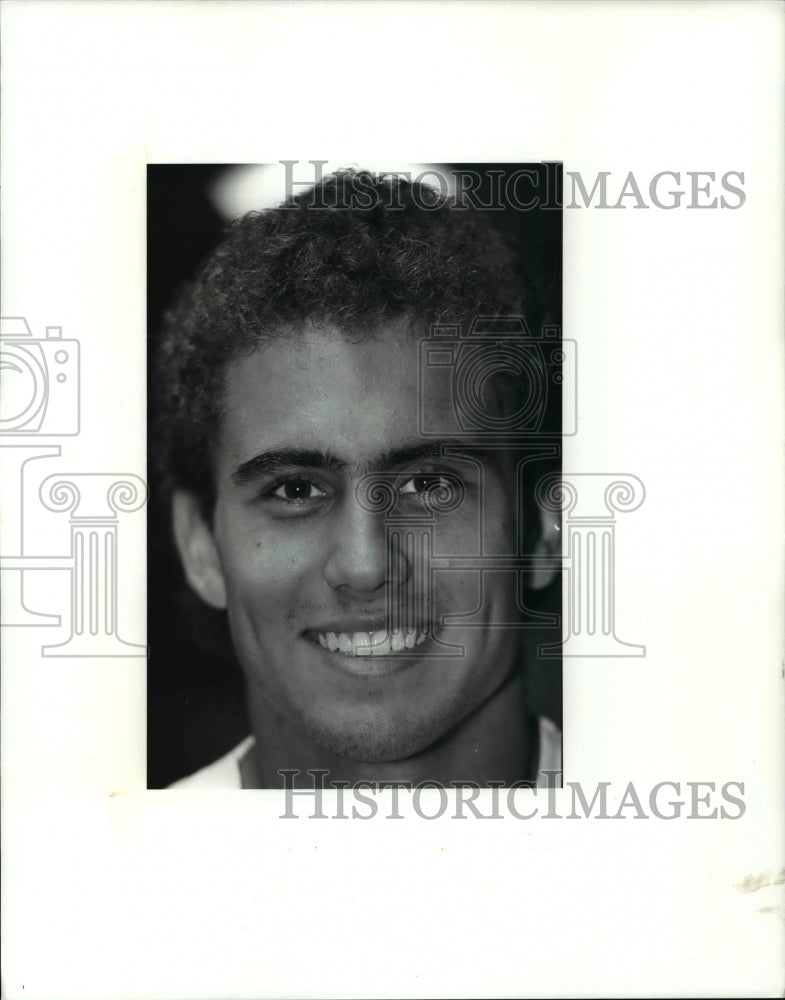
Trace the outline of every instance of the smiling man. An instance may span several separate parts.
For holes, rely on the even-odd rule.
[[[244,673],[252,735],[229,755],[177,784],[181,787],[283,787],[281,772],[316,769],[327,770],[326,784],[346,781],[535,782],[541,772],[559,767],[559,735],[552,724],[529,713],[523,665],[521,571],[504,567],[506,557],[527,568],[526,583],[533,588],[547,583],[555,571],[555,525],[542,521],[533,501],[524,445],[504,447],[490,429],[508,427],[544,390],[531,377],[546,377],[542,366],[498,362],[499,339],[490,334],[472,341],[475,393],[489,420],[467,429],[459,418],[461,399],[449,366],[477,318],[520,316],[527,307],[510,253],[500,235],[481,216],[423,186],[346,170],[275,210],[247,215],[234,224],[170,315],[160,357],[160,452],[171,486],[175,538],[189,584],[210,607],[226,610],[232,642]],[[437,344],[442,358],[424,353],[438,330],[452,333]]]

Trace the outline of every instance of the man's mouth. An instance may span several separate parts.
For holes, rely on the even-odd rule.
[[[373,632],[362,631],[337,633],[332,631],[311,633],[321,646],[329,651],[352,657],[367,656],[376,657],[402,654],[424,642],[428,636],[428,632],[417,630],[378,630]]]

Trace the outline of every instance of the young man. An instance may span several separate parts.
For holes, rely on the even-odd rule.
[[[554,726],[528,712],[521,649],[521,572],[505,569],[504,559],[529,554],[527,584],[547,584],[555,571],[558,533],[536,510],[523,445],[500,447],[500,432],[543,410],[545,372],[529,345],[506,356],[498,329],[519,329],[528,306],[503,238],[480,215],[421,185],[345,170],[273,211],[249,214],[234,224],[170,315],[160,355],[158,445],[171,488],[174,533],[187,580],[207,605],[226,610],[233,643],[245,676],[252,737],[218,762],[177,784],[181,787],[283,787],[282,771],[300,770],[302,785],[312,787],[309,769],[327,770],[325,785],[338,781],[535,782],[542,771],[558,769],[560,737]],[[458,355],[472,352],[458,378]],[[472,420],[472,406],[486,417]]]

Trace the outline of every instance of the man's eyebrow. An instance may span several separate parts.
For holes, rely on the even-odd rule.
[[[290,448],[281,448],[262,452],[240,464],[231,476],[232,483],[237,486],[245,486],[263,475],[278,472],[284,469],[294,467],[310,468],[333,471],[339,471],[346,467],[346,463],[330,453],[312,449]]]
[[[250,484],[260,477],[292,468],[317,469],[340,473],[352,464],[330,453],[318,450],[286,447],[262,452],[239,465],[230,477],[233,485],[241,487]],[[373,459],[358,464],[363,470],[372,473],[426,459],[440,458],[457,451],[468,457],[472,450],[457,438],[407,444],[383,453]]]
[[[424,442],[420,442],[402,446],[381,455],[377,461],[373,463],[374,471],[406,464],[420,460],[446,457],[450,455],[469,457],[472,453],[472,449],[464,442],[457,439],[443,439]]]

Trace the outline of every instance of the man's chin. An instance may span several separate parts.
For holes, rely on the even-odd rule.
[[[360,763],[391,763],[408,759],[424,751],[441,737],[443,728],[425,721],[414,727],[411,722],[404,726],[376,720],[372,722],[365,721],[356,725],[350,733],[321,723],[315,726],[309,726],[312,738],[334,756]]]

